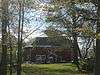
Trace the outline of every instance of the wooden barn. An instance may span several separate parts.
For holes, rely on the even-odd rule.
[[[72,59],[73,54],[71,46],[72,42],[70,40],[63,36],[61,37],[62,36],[58,37],[37,37],[33,43],[32,45],[26,46],[24,48],[24,59],[23,57],[24,62],[37,63],[51,63],[66,62],[73,60]]]

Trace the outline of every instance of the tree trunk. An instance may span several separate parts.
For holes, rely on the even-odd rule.
[[[96,62],[95,71],[95,75],[96,75],[100,74],[100,37],[96,39]],[[98,17],[97,15],[98,18],[97,25],[97,35],[100,34],[100,1],[98,0],[98,4],[97,6],[98,8],[97,13]]]
[[[80,70],[78,57],[79,55],[78,56],[79,47],[77,42],[77,38],[76,33],[73,32],[73,46],[74,56],[73,57],[74,63],[77,67],[79,71]]]
[[[13,67],[12,60],[12,55],[13,57],[12,52],[13,51],[12,44],[11,35],[10,30],[10,26],[8,24],[8,37],[9,39],[8,38],[9,42],[10,56],[10,61],[9,59],[10,63],[10,70],[9,68],[10,72],[10,75],[12,75],[12,65]]]
[[[1,1],[2,13],[2,19],[1,17],[2,25],[2,52],[1,63],[0,66],[1,64],[0,69],[0,75],[7,75],[7,32],[6,28],[7,30],[8,20],[8,0],[3,0]]]
[[[21,75],[21,69],[22,71],[21,66],[21,31],[20,33],[21,29],[21,3],[19,3],[19,20],[18,33],[18,47],[17,60],[17,75]]]
[[[19,12],[19,21],[18,34],[18,55],[17,68],[17,75],[21,75],[22,67],[21,69],[22,59],[22,53],[23,41],[22,37],[23,31],[24,17],[24,0],[23,1],[19,3],[20,7]]]

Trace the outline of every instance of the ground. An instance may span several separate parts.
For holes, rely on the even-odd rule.
[[[62,64],[24,64],[22,65],[23,69],[22,75],[93,75],[91,74],[90,74],[78,72],[76,66],[70,63],[64,64],[66,63]],[[14,73],[13,75],[15,75]]]

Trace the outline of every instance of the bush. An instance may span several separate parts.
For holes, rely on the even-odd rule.
[[[87,72],[93,72],[94,70],[95,62],[94,58],[85,58],[87,59],[82,59],[80,62],[81,69],[86,71]]]

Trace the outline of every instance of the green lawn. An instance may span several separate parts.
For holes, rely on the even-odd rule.
[[[32,64],[34,65],[30,64],[24,64],[22,65],[23,69],[22,75],[93,75],[91,74],[81,73],[77,71],[77,70],[76,66],[71,64],[72,63],[69,63],[65,64]],[[13,75],[14,75],[14,74],[13,73]]]

